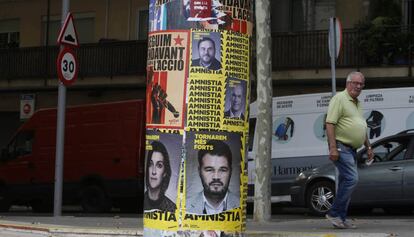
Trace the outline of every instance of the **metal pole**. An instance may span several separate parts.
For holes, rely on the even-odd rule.
[[[45,46],[45,64],[44,85],[47,86],[47,80],[49,73],[49,52],[48,48],[49,44],[49,38],[50,20],[50,0],[47,0],[47,10],[46,27]]]
[[[332,31],[330,32],[333,45],[333,49],[331,55],[331,65],[332,83],[332,95],[333,97],[336,93],[336,76],[335,63],[337,47],[335,38],[336,36],[336,18],[332,18],[334,19],[330,21]]]
[[[408,37],[409,42],[408,47],[408,68],[409,68],[408,73],[408,77],[411,78],[412,76],[412,65],[413,67],[412,60],[412,37]],[[409,16],[407,20],[408,22],[408,35],[411,35],[412,17],[412,8],[413,4],[412,0],[407,4],[407,5],[406,9],[408,9],[408,13],[407,15]]]
[[[49,37],[50,21],[50,0],[47,0],[47,10],[46,27],[46,33],[45,44],[47,48],[49,45]]]
[[[254,220],[258,222],[265,222],[271,219],[271,159],[272,113],[272,80],[271,75],[272,71],[271,44],[270,13],[270,0],[258,0],[256,3],[256,31],[257,53],[257,96],[258,102],[257,131],[257,135],[260,139],[258,144],[257,155],[255,159],[255,177],[254,216]]]
[[[55,173],[54,201],[54,216],[61,216],[62,210],[62,196],[63,176],[64,146],[65,124],[66,95],[66,88],[61,81],[60,83],[59,81],[58,96],[57,124],[56,145],[56,150]],[[69,11],[69,0],[62,0],[62,14],[61,25],[63,25],[66,17]],[[62,46],[60,50],[62,50]]]
[[[331,81],[332,87],[332,97],[335,96],[336,92],[336,71],[335,64],[337,47],[336,42],[336,18],[332,18],[330,21],[330,29],[333,29],[328,33],[330,33],[329,37],[330,37],[332,45],[332,50],[330,55],[331,57],[331,71],[332,83]],[[338,181],[339,173],[337,168],[335,166],[335,193],[337,192],[338,188]]]

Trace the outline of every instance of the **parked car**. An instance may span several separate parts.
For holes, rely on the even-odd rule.
[[[367,155],[365,147],[357,153],[357,161],[359,177],[359,182],[354,192],[350,203],[351,207],[369,208],[378,207],[382,207],[386,210],[392,211],[399,210],[410,211],[414,210],[414,129],[410,129],[379,140],[372,144],[374,155],[374,162],[370,165],[366,165]],[[294,206],[308,207],[312,214],[323,215],[329,210],[333,202],[335,195],[335,166],[331,163],[320,167],[300,173],[296,178],[294,183],[291,187],[291,199]]]

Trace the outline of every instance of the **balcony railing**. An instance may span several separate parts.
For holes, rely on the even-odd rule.
[[[411,65],[411,52],[414,41],[413,31],[406,27],[398,26],[392,26],[379,29],[369,30],[364,31],[355,29],[343,31],[342,46],[340,54],[336,62],[337,67],[356,67],[386,65]],[[328,45],[328,31],[312,31],[310,32],[288,33],[277,33],[272,35],[272,62],[273,70],[309,68],[330,68],[330,61]]]
[[[381,32],[381,37],[377,38],[364,32],[356,30],[344,30],[343,35],[343,41],[341,53],[337,61],[337,67],[356,67],[386,65],[411,65],[411,46],[414,39],[412,32],[405,28],[399,27],[389,27],[385,32]],[[118,41],[83,45],[76,51],[79,62],[79,78],[86,77],[103,76],[110,77],[120,75],[126,75],[141,74],[145,72],[146,63],[147,41]],[[330,62],[328,47],[328,31],[313,31],[311,32],[287,33],[279,33],[273,34],[272,43],[272,66],[274,71],[281,70],[330,68]],[[58,52],[58,47],[32,47],[28,48],[0,49],[0,80],[9,80],[19,78],[49,78],[56,77],[56,60]]]
[[[105,76],[110,77],[118,75],[125,75],[140,74],[145,72],[146,65],[147,41],[119,41],[115,42],[110,42],[91,44],[83,44],[76,52],[79,64],[79,77],[84,77]],[[51,78],[57,76],[56,69],[56,61],[58,53],[58,47],[29,47],[25,48],[0,49],[0,80],[7,80],[19,78]]]

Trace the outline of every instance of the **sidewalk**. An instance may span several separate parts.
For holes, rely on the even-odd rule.
[[[0,216],[0,236],[11,236],[4,233],[18,233],[16,236],[53,237],[104,237],[115,236],[122,237],[143,236],[142,217],[121,217],[117,216],[107,217],[97,217],[87,216],[83,217],[65,216],[55,218],[51,216]],[[301,220],[282,216],[274,216],[271,222],[263,224],[256,223],[248,218],[246,236],[251,237],[259,236],[270,237],[288,237],[295,236],[300,237],[304,236],[313,237],[375,237],[395,236],[402,237],[407,236],[412,236],[412,227],[413,221],[410,219],[405,220],[397,219],[380,219],[376,220],[368,219],[354,219],[359,228],[354,230],[343,230],[333,229],[325,219],[321,218],[311,218],[304,216]],[[394,231],[399,229],[400,233]]]

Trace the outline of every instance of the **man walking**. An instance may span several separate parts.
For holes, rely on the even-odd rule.
[[[338,182],[338,190],[333,205],[325,217],[337,228],[355,228],[357,227],[346,219],[348,207],[350,202],[352,193],[358,182],[357,163],[355,158],[356,154],[356,150],[364,144],[367,148],[368,159],[373,159],[374,155],[367,136],[367,125],[362,113],[360,102],[357,98],[360,94],[365,85],[365,79],[363,74],[359,72],[352,72],[347,76],[346,83],[346,89],[333,97],[330,101],[326,121],[326,127],[329,149],[329,157],[336,167],[339,173]]]

